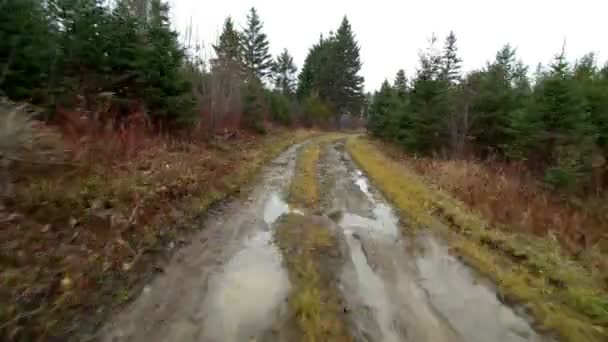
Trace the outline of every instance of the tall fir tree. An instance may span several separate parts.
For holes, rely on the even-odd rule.
[[[394,87],[396,91],[398,96],[401,98],[405,98],[407,94],[408,88],[407,78],[403,69],[399,69],[395,77],[394,83]]]
[[[449,35],[446,38],[443,53],[441,57],[441,67],[440,76],[442,80],[446,81],[451,84],[455,84],[459,82],[461,77],[460,71],[461,67],[461,58],[459,58],[457,54],[456,37],[453,31],[450,31]]]
[[[242,58],[240,40],[240,35],[235,28],[231,17],[227,17],[224,22],[222,32],[220,35],[218,43],[213,46],[216,56],[212,63],[215,66],[221,66],[232,65],[240,67],[242,64]]]
[[[296,88],[296,76],[297,68],[293,60],[293,58],[285,48],[284,50],[276,59],[272,67],[273,80],[275,88],[280,91],[283,95],[290,96],[295,94]]]
[[[146,37],[146,50],[143,61],[144,73],[140,80],[145,84],[143,88],[144,98],[148,107],[158,121],[187,125],[192,123],[194,119],[194,101],[191,91],[191,85],[183,75],[182,70],[185,63],[185,52],[178,42],[178,34],[171,29],[168,3],[160,0],[152,0],[150,6],[150,17]]]
[[[252,74],[260,80],[264,79],[270,74],[272,65],[272,57],[269,51],[269,43],[266,34],[262,32],[263,24],[260,19],[255,8],[251,8],[247,18],[247,24],[241,35],[241,44],[243,52],[243,65],[244,71],[248,74]]]
[[[53,61],[57,60],[57,41],[58,35],[49,19],[48,9],[43,4],[42,0],[5,0],[0,5],[0,93],[18,100],[31,100],[38,95],[47,92],[51,77]]]
[[[336,43],[339,72],[335,81],[337,84],[337,96],[333,101],[339,114],[345,113],[358,114],[361,110],[364,97],[363,90],[363,86],[364,78],[358,74],[361,69],[360,48],[357,43],[349,21],[345,15],[341,24],[336,33]]]

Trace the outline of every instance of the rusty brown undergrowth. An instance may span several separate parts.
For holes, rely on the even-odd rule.
[[[212,203],[235,191],[252,177],[262,165],[292,143],[312,136],[310,131],[277,131],[263,137],[243,134],[196,143],[187,140],[156,137],[129,137],[128,133],[117,131],[106,135],[124,142],[87,141],[92,135],[84,136],[79,148],[73,148],[74,141],[67,137],[64,145],[70,147],[70,162],[59,165],[20,165],[14,169],[14,193],[0,210],[0,340],[46,341],[51,338],[64,338],[88,325],[96,325],[113,308],[131,299],[144,279],[159,271],[155,260],[186,241],[187,233],[201,228],[194,218],[202,214]]]
[[[608,273],[608,263],[601,256],[608,252],[608,201],[604,198],[590,197],[582,198],[550,191],[530,172],[522,165],[494,161],[488,162],[477,160],[447,160],[428,158],[416,158],[403,152],[391,145],[377,142],[388,154],[404,163],[424,177],[426,181],[452,194],[482,215],[493,224],[513,231],[529,233],[539,236],[553,235],[561,244],[564,250],[589,262],[591,267],[599,271]]]

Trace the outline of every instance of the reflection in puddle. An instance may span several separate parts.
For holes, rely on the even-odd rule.
[[[428,293],[430,302],[441,312],[461,335],[468,341],[514,341],[543,341],[531,328],[525,320],[514,313],[512,309],[504,305],[498,300],[494,291],[485,284],[477,282],[467,267],[448,253],[447,247],[438,243],[435,239],[427,235],[419,238],[417,242],[423,246],[423,255],[416,258],[415,262],[419,271],[422,285]],[[483,324],[483,329],[479,329],[480,324]]]
[[[243,248],[224,266],[223,272],[213,279],[205,304],[206,310],[211,313],[205,323],[205,338],[214,341],[242,341],[251,339],[250,335],[270,327],[276,319],[278,310],[288,294],[290,285],[287,273],[283,266],[280,252],[273,242],[273,229],[255,231],[243,244]],[[277,193],[272,193],[264,205],[263,218],[266,226],[272,228],[272,224],[282,215],[289,212],[289,207],[280,197]]]
[[[289,207],[287,203],[276,193],[272,193],[269,199],[266,203],[264,209],[263,217],[265,222],[270,225],[276,221],[280,216],[289,212]]]
[[[374,219],[372,219],[351,213],[343,213],[338,223],[341,227],[360,227],[371,230],[376,233],[383,234],[393,237],[397,237],[399,233],[396,219],[392,214],[391,209],[384,205],[381,205],[373,208]]]
[[[385,288],[384,282],[372,269],[368,263],[360,242],[352,236],[351,232],[348,231],[346,236],[355,270],[358,286],[356,290],[360,298],[364,305],[372,310],[376,318],[382,337],[382,341],[401,341],[393,326],[393,317],[392,306],[388,297],[388,292]]]

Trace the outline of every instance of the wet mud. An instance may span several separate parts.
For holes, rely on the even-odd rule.
[[[281,255],[273,241],[273,229],[275,221],[290,210],[285,201],[287,188],[293,175],[296,158],[302,146],[294,145],[282,154],[264,170],[257,183],[246,198],[238,198],[229,203],[218,213],[212,215],[202,223],[204,229],[192,239],[191,243],[176,253],[164,272],[143,290],[141,295],[120,314],[113,318],[100,332],[99,341],[222,341],[273,340],[273,326],[285,313],[285,305],[290,286],[287,273],[282,264]]]
[[[344,150],[342,143],[326,145],[321,162],[321,178],[324,183],[322,197],[323,211],[333,218],[342,229],[349,249],[350,260],[346,260],[341,277],[341,288],[347,303],[350,316],[349,321],[357,340],[366,341],[548,341],[544,337],[536,334],[527,320],[499,301],[491,284],[479,279],[473,271],[449,253],[447,246],[430,232],[403,234],[400,227],[407,227],[407,222],[400,222],[389,203],[378,193]]]
[[[374,187],[346,153],[342,141],[322,144],[318,173],[320,196],[320,216],[305,215],[306,209],[290,207],[286,201],[302,145],[294,145],[269,165],[245,197],[232,200],[221,211],[211,215],[202,224],[205,228],[193,238],[190,244],[177,251],[165,271],[143,290],[138,298],[100,330],[99,341],[222,341],[304,341],[307,335],[293,323],[292,297],[300,285],[294,282],[294,268],[289,265],[313,248],[303,249],[305,235],[286,234],[286,244],[277,245],[277,229],[289,218],[302,217],[295,226],[305,227],[313,224],[331,234],[330,245],[322,239],[310,244],[323,253],[311,258],[320,280],[312,284],[328,294],[318,307],[330,307],[339,327],[333,340],[438,342],[445,341],[501,342],[550,341],[536,333],[525,316],[501,302],[492,286],[450,253],[444,242],[430,231],[407,232],[408,223],[400,221],[392,207]],[[331,285],[331,292],[321,287]]]

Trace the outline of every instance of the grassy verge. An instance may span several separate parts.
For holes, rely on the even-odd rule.
[[[448,237],[455,251],[482,273],[494,280],[500,292],[505,298],[524,304],[535,317],[540,327],[557,333],[564,341],[604,341],[608,336],[608,299],[601,278],[594,276],[586,269],[561,253],[559,244],[549,239],[540,239],[527,235],[505,232],[491,227],[485,219],[443,191],[431,187],[403,164],[389,157],[375,143],[363,138],[352,138],[347,143],[347,149],[359,165],[368,175],[374,183],[396,206],[403,217],[416,226],[433,227]]]
[[[108,313],[134,296],[145,280],[159,270],[157,261],[179,245],[185,243],[189,232],[202,228],[195,218],[203,213],[213,203],[236,191],[253,177],[263,165],[291,144],[313,136],[309,131],[284,131],[262,137],[243,136],[213,144],[158,144],[124,162],[105,165],[99,163],[52,173],[22,175],[16,186],[14,199],[5,206],[0,223],[0,340],[48,340],[54,338],[64,338],[82,330],[83,326],[99,324]]]
[[[336,239],[324,225],[321,217],[290,214],[280,220],[276,232],[276,239],[285,261],[293,288],[289,298],[290,311],[303,341],[351,341],[341,317],[342,309],[339,293],[335,286],[335,272],[331,269],[332,261],[338,260],[339,252]],[[310,212],[317,212],[319,205],[319,185],[317,177],[317,169],[320,153],[320,144],[332,138],[325,136],[306,146],[297,160],[296,169],[289,193],[289,205]]]

